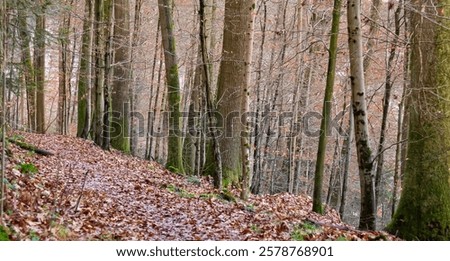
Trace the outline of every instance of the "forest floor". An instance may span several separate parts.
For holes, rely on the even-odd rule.
[[[396,240],[395,237],[381,231],[360,231],[342,222],[337,212],[327,207],[325,215],[321,216],[311,211],[312,201],[308,196],[295,196],[287,193],[260,196],[252,195],[248,201],[229,200],[213,188],[210,182],[205,178],[189,177],[171,173],[158,164],[123,154],[117,151],[104,151],[92,142],[72,137],[56,135],[44,135],[16,132],[8,137],[22,140],[39,148],[54,152],[52,156],[44,156],[23,149],[12,143],[8,143],[9,153],[6,168],[6,186],[7,196],[5,208],[5,226],[11,240]]]

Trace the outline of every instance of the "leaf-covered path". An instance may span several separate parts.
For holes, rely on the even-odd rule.
[[[8,158],[6,175],[7,186],[6,224],[9,228],[10,238],[14,240],[294,240],[359,240],[392,239],[395,238],[382,232],[366,232],[358,231],[342,222],[335,211],[327,209],[326,215],[321,216],[311,212],[312,201],[308,197],[291,195],[286,193],[274,195],[252,196],[248,202],[228,201],[215,191],[206,179],[194,177],[186,177],[171,173],[158,164],[122,154],[116,151],[104,151],[89,141],[66,136],[18,133],[10,135],[22,138],[26,142],[54,153],[54,156],[41,156],[20,148],[13,144],[8,144],[11,154]],[[37,166],[37,173],[27,166]]]

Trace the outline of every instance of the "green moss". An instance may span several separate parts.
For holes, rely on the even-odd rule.
[[[11,240],[9,238],[10,232],[9,234],[9,229],[2,226],[0,226],[0,241],[7,241]]]
[[[226,188],[232,186],[239,187],[240,185],[239,178],[240,180],[241,172],[241,168],[232,169],[224,167],[223,170],[223,186]]]
[[[177,169],[179,173],[185,173],[183,166],[182,154],[183,152],[183,144],[181,138],[181,126],[180,101],[181,99],[179,89],[178,69],[176,64],[170,67],[167,81],[168,83],[168,96],[170,112],[169,121],[168,155],[167,162],[167,166],[171,166]]]
[[[175,193],[179,196],[183,198],[192,198],[196,197],[196,195],[187,191],[172,184],[168,184],[170,185],[166,185],[166,189],[171,192],[174,193]]]
[[[127,117],[124,117],[127,115],[121,114],[121,116],[113,119],[111,122],[111,138],[110,142],[112,147],[116,149],[126,153],[130,153],[130,141],[128,133],[129,133],[129,123]]]
[[[295,226],[291,234],[291,239],[297,241],[301,241],[305,240],[305,237],[309,236],[309,235],[317,233],[321,231],[320,227],[319,227],[312,223],[307,221],[304,222]]]
[[[38,168],[32,163],[21,163],[16,166],[16,168],[23,174],[32,175],[38,172]]]
[[[450,155],[448,151],[450,143],[450,74],[449,58],[450,54],[450,31],[446,28],[450,25],[449,21],[442,19],[443,26],[422,19],[419,13],[412,17],[412,22],[419,21],[424,24],[419,24],[415,30],[426,30],[426,32],[419,32],[414,34],[411,59],[411,68],[412,74],[410,104],[410,128],[409,133],[407,162],[402,193],[398,208],[391,223],[387,227],[388,231],[407,240],[450,240],[450,173],[449,169],[450,163]],[[450,0],[445,0],[445,10],[445,14],[450,11]],[[426,60],[422,60],[422,52],[428,52],[429,54]]]

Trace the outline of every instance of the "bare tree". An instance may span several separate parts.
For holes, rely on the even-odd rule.
[[[348,0],[347,5],[348,35],[350,67],[350,76],[352,92],[352,105],[354,117],[355,138],[357,151],[361,192],[361,208],[359,228],[365,230],[374,230],[376,225],[375,204],[375,192],[373,174],[373,167],[372,154],[369,143],[368,120],[367,116],[366,95],[364,77],[362,45],[361,22],[360,16],[361,10],[361,4],[359,0]]]
[[[182,141],[180,136],[181,132],[180,105],[181,98],[180,91],[180,87],[178,69],[178,61],[176,53],[176,47],[173,29],[174,25],[173,12],[173,0],[158,0],[162,41],[162,43],[164,50],[166,81],[168,93],[169,114],[169,129],[168,148],[167,167],[171,170],[180,173],[184,173],[182,158]]]

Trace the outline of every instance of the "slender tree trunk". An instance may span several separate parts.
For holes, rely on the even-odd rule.
[[[384,157],[384,147],[387,125],[387,120],[389,109],[390,99],[392,88],[394,83],[392,79],[392,74],[394,58],[396,57],[396,53],[398,41],[398,37],[400,36],[400,18],[401,10],[402,6],[398,5],[394,15],[395,25],[395,37],[392,43],[390,43],[390,51],[386,66],[385,91],[383,99],[383,109],[379,141],[377,153],[377,163],[375,179],[376,197],[376,208],[381,202],[381,198],[383,189],[382,182],[383,171]]]
[[[129,88],[130,94],[130,109],[133,114],[131,115],[130,120],[130,149],[132,155],[136,156],[138,152],[139,129],[136,125],[138,119],[134,116],[133,116],[136,111],[138,100],[138,92],[137,88],[142,80],[140,76],[134,73],[135,69],[133,66],[136,62],[136,55],[137,49],[141,44],[141,40],[140,36],[141,32],[141,12],[143,1],[141,0],[135,0],[134,17],[134,23],[131,41],[130,75],[130,79],[131,83]],[[147,153],[147,150],[147,145],[145,149]],[[146,156],[148,153],[143,154]],[[156,29],[159,30],[159,28]]]
[[[298,144],[299,143],[297,139],[300,134],[301,137],[300,128],[299,109],[300,105],[302,85],[303,77],[302,73],[304,69],[304,52],[296,55],[296,63],[298,67],[295,77],[295,84],[296,88],[294,93],[292,109],[293,113],[292,126],[291,125],[292,130],[291,135],[288,140],[289,158],[289,169],[288,192],[296,194],[298,193],[297,186],[298,188],[299,177],[298,175],[300,167],[298,163],[296,168],[296,164],[297,160]],[[298,0],[296,8],[296,31],[297,29],[296,45],[301,49],[303,49],[303,18],[304,6],[301,0]]]
[[[339,210],[339,212],[341,219],[344,219],[344,216],[346,204],[346,200],[348,185],[349,167],[350,163],[351,149],[351,144],[353,133],[354,127],[354,119],[353,114],[350,110],[349,117],[349,126],[347,131],[347,135],[344,140],[341,155],[343,159],[342,178],[342,188],[341,192],[342,192],[340,199],[341,199]]]
[[[257,69],[256,84],[256,118],[254,135],[253,150],[253,172],[254,174],[252,178],[251,191],[254,194],[259,194],[260,192],[261,183],[262,175],[260,167],[261,165],[261,143],[262,137],[260,125],[262,120],[260,115],[262,111],[263,107],[263,102],[261,98],[262,87],[262,76],[264,52],[265,48],[264,47],[266,39],[267,12],[267,6],[266,1],[262,1],[263,9],[263,16],[261,24],[261,42],[259,48],[259,57]]]
[[[80,63],[78,85],[78,103],[77,132],[77,136],[86,139],[89,133],[91,120],[91,96],[92,82],[91,78],[92,72],[92,62],[93,18],[93,0],[85,0],[85,15],[83,23],[83,30]]]
[[[181,100],[178,67],[178,63],[176,53],[174,34],[173,29],[174,25],[173,14],[173,0],[158,0],[162,41],[164,49],[164,53],[166,73],[166,82],[168,90],[169,118],[168,156],[166,166],[172,171],[180,173],[184,173],[182,158],[182,151],[183,149],[181,137],[181,127],[180,102]]]
[[[115,67],[114,65],[111,96],[112,113],[111,130],[111,146],[116,149],[126,152],[130,152],[130,124],[129,120],[130,116],[130,102],[129,98],[130,86],[131,43],[130,34],[130,18],[129,14],[130,10],[129,4],[129,0],[115,0],[114,3],[114,60]]]
[[[361,192],[361,208],[359,228],[365,230],[374,230],[376,225],[375,200],[372,153],[369,144],[369,137],[367,112],[363,65],[362,46],[361,21],[360,17],[361,11],[361,4],[359,0],[349,0],[347,3],[347,16],[349,39],[348,37],[350,62],[350,76],[352,91],[352,105],[355,123],[354,126],[358,160],[359,171]]]
[[[160,146],[163,142],[165,138],[167,133],[165,131],[167,118],[165,113],[167,108],[165,100],[167,95],[166,88],[161,91],[161,86],[163,71],[163,49],[160,53],[160,62],[158,70],[157,87],[157,91],[156,89],[157,95],[155,96],[161,95],[161,98],[156,97],[155,100],[154,114],[157,120],[155,120],[155,124],[157,127],[157,132],[158,136],[154,135],[154,127],[151,128],[151,137],[157,137],[156,141],[155,150],[155,158],[158,162],[162,162],[163,157],[162,154],[163,149],[160,148],[164,146]],[[150,147],[152,147],[152,143],[155,139],[150,139]],[[163,136],[161,130],[163,129]],[[158,111],[158,116],[157,114]]]
[[[154,128],[157,118],[157,109],[160,93],[161,95],[160,88],[160,83],[162,60],[159,61],[158,81],[155,92],[154,90],[154,80],[156,73],[156,62],[158,58],[159,49],[160,51],[159,38],[160,34],[159,19],[157,29],[155,41],[155,48],[152,67],[152,73],[150,83],[150,92],[151,94],[149,102],[149,112],[153,112],[149,115],[147,127],[146,154],[146,159],[150,160],[154,159],[152,154],[153,148],[153,141],[155,137],[153,136],[154,132]],[[156,90],[156,92],[154,105],[152,102],[153,97]]]
[[[341,0],[335,0],[334,3],[332,23],[330,43],[326,86],[323,104],[322,118],[321,123],[319,141],[315,170],[313,204],[313,211],[320,214],[323,214],[322,198],[324,166],[327,141],[327,136],[330,135],[330,128],[329,123],[331,119],[331,111],[333,91],[335,77],[338,43],[338,37],[340,20]]]
[[[105,25],[104,36],[106,40],[105,44],[104,65],[104,83],[103,90],[104,100],[103,125],[102,136],[103,140],[101,145],[103,149],[108,150],[110,149],[111,141],[111,137],[116,137],[111,134],[112,127],[111,125],[112,115],[112,101],[111,97],[112,91],[112,84],[113,70],[112,66],[113,54],[113,37],[114,33],[113,10],[113,4],[111,0],[105,2],[104,11],[104,17]]]
[[[38,133],[46,133],[45,116],[45,88],[44,90],[45,82],[45,60],[46,45],[45,41],[46,37],[46,13],[45,15],[46,9],[45,4],[43,0],[39,1],[40,8],[41,13],[36,16],[35,45],[34,54],[35,52],[35,65],[37,69],[35,73],[36,81],[36,129]]]
[[[69,85],[71,78],[71,68],[70,70],[71,59],[69,47],[70,47],[70,39],[69,37],[71,21],[71,13],[67,14],[64,14],[62,18],[61,25],[59,29],[59,41],[60,45],[59,49],[59,80],[58,103],[58,112],[57,116],[58,122],[58,129],[59,133],[63,135],[67,134],[68,128],[69,116],[68,111],[70,111],[70,89]],[[71,6],[73,4],[73,0],[70,3]]]
[[[397,205],[399,197],[399,190],[401,186],[401,158],[402,136],[402,132],[404,108],[404,102],[406,98],[406,88],[404,88],[400,104],[399,103],[399,108],[397,124],[397,139],[395,159],[394,175],[393,188],[392,202],[391,207],[391,219],[393,218]]]
[[[206,98],[208,119],[208,122],[212,128],[211,128],[213,152],[215,165],[214,172],[214,184],[215,188],[221,190],[222,188],[222,180],[223,176],[222,169],[222,157],[216,130],[213,126],[213,116],[215,113],[215,107],[214,107],[211,95],[212,91],[210,88],[209,71],[208,65],[209,63],[209,59],[207,53],[207,46],[205,30],[206,29],[205,22],[205,5],[204,0],[200,0],[200,36],[201,42],[200,46],[203,68],[202,73],[204,81],[204,90]]]
[[[6,163],[6,129],[5,131],[6,126],[5,122],[6,114],[6,105],[5,101],[6,91],[6,77],[5,73],[6,69],[6,56],[7,42],[6,40],[8,36],[7,33],[7,24],[8,20],[6,10],[6,1],[0,3],[0,74],[2,94],[1,93],[2,105],[1,126],[1,134],[2,142],[1,157],[0,190],[0,223],[4,225],[4,208],[6,201],[5,181],[6,179],[5,175]]]
[[[24,74],[26,93],[27,99],[28,121],[29,127],[32,131],[36,131],[36,85],[35,70],[31,53],[31,46],[30,48],[31,38],[30,33],[28,27],[25,9],[25,7],[21,7],[18,9],[19,29],[21,41],[21,47],[22,51],[21,60],[24,67]]]
[[[93,114],[93,137],[94,141],[97,145],[102,146],[103,140],[103,125],[104,103],[104,91],[105,67],[104,61],[105,51],[105,43],[104,39],[105,35],[104,28],[105,27],[104,8],[105,3],[101,0],[95,0],[95,11],[94,9],[95,17],[94,25],[95,37],[95,48],[94,52],[95,56],[95,64],[93,96],[94,109]]]

